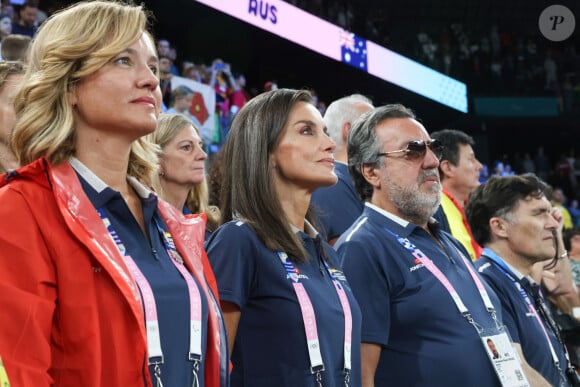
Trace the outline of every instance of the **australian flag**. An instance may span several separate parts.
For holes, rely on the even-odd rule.
[[[367,53],[366,40],[355,35],[354,33],[341,29],[340,31],[339,40],[341,48],[341,58],[342,62],[362,70],[367,71]]]

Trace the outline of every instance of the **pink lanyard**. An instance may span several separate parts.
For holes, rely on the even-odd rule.
[[[321,372],[325,370],[320,349],[320,346],[315,314],[311,301],[300,279],[294,264],[289,260],[287,254],[283,252],[278,252],[277,254],[287,274],[287,278],[291,280],[301,309],[302,317],[307,340],[307,345],[311,367],[311,373],[316,375],[314,376],[318,386],[322,386],[322,379]],[[337,277],[324,260],[325,267],[331,278],[340,301],[345,320],[344,337],[344,343],[343,347],[344,353],[345,386],[348,386],[350,381],[351,359],[352,333],[352,315],[348,298],[344,289]]]
[[[397,239],[397,241],[427,268],[439,281],[446,289],[452,298],[458,310],[479,333],[480,329],[474,320],[457,292],[446,276],[440,270],[424,253],[406,238],[401,237],[386,228],[386,230]],[[471,266],[471,264],[460,251],[455,249],[461,257],[463,262],[471,276],[476,286],[486,308],[495,322],[498,329],[500,325],[497,319],[495,309],[483,284]]]
[[[162,387],[160,364],[164,362],[162,351],[158,318],[154,294],[149,283],[133,259],[128,255],[125,247],[110,221],[102,209],[96,209],[122,256],[124,261],[134,278],[142,294],[146,324],[149,365],[154,365],[156,385]],[[192,276],[186,269],[175,247],[171,234],[165,231],[155,222],[158,230],[163,237],[164,244],[171,261],[186,282],[190,303],[190,347],[188,359],[193,362],[193,386],[199,386],[198,374],[199,366],[202,360],[202,305],[200,291]]]

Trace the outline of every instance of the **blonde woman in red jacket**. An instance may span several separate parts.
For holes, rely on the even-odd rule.
[[[23,168],[2,177],[0,203],[0,355],[12,387],[27,386],[205,386],[226,387],[228,383],[228,353],[214,280],[203,249],[204,219],[196,215],[186,218],[145,188],[155,171],[156,148],[140,138],[155,130],[161,104],[155,44],[146,30],[147,18],[143,8],[119,3],[97,1],[77,4],[44,22],[31,48],[31,62],[15,100],[16,122],[12,138],[14,150]]]

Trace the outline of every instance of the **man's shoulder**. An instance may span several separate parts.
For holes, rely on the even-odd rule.
[[[357,241],[372,241],[376,238],[378,233],[375,227],[372,225],[368,215],[364,211],[352,224],[349,228],[347,228],[337,241],[335,245],[336,250],[340,245]]]
[[[315,190],[312,196],[313,201],[319,200],[322,198],[330,198],[335,197],[333,196],[342,192],[346,192],[348,188],[346,184],[342,180],[338,179],[336,184],[326,187],[319,188]]]
[[[337,249],[340,245],[354,242],[370,246],[379,246],[383,249],[385,245],[388,245],[386,236],[389,231],[395,229],[399,231],[400,226],[390,219],[374,210],[368,206],[364,206],[363,212],[356,220],[341,236],[335,245]]]
[[[339,217],[343,214],[347,214],[350,218],[349,224],[362,212],[363,204],[354,191],[354,188],[349,187],[345,182],[339,179],[335,185],[329,187],[325,187],[315,190],[312,196],[312,202],[315,206],[323,211],[323,216],[330,217]]]
[[[504,299],[507,297],[511,298],[514,294],[519,295],[519,294],[508,277],[501,272],[487,257],[482,256],[473,264],[478,272],[486,282],[495,292],[500,299]]]
[[[35,26],[30,27],[24,26],[21,25],[16,22],[15,21],[12,25],[12,34],[24,35],[32,37],[35,33],[37,29]]]

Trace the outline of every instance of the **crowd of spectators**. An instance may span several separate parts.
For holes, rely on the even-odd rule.
[[[559,99],[562,112],[580,111],[580,57],[573,42],[556,45],[548,45],[538,31],[534,34],[500,28],[497,23],[481,22],[480,26],[457,21],[445,24],[448,19],[442,18],[440,23],[434,22],[417,31],[416,26],[411,30],[390,16],[386,7],[374,5],[367,11],[348,0],[335,1],[321,0],[310,1],[298,0],[286,0],[291,4],[332,22],[363,37],[393,49],[439,71],[468,83],[471,95],[554,96]],[[209,63],[196,63],[186,58],[178,58],[178,49],[168,39],[158,38],[158,49],[160,57],[161,82],[166,108],[170,109],[171,93],[170,81],[172,76],[180,76],[214,87],[216,94],[216,128],[214,133],[206,134],[204,140],[210,153],[217,151],[225,139],[232,119],[245,102],[260,93],[279,87],[274,79],[262,85],[247,85],[245,76],[226,60],[217,57]],[[5,0],[1,2],[0,19],[0,42],[3,52],[10,56],[4,60],[22,59],[26,61],[25,53],[31,38],[38,27],[52,10],[39,10],[37,1],[29,1],[20,6]],[[564,153],[545,173],[545,168],[530,168],[532,157],[528,154],[506,155],[483,169],[483,175],[537,172],[539,176],[562,187],[571,198],[578,196],[577,181],[580,176],[580,168],[572,150]],[[326,102],[318,99],[312,89],[318,109],[324,114]],[[408,31],[406,39],[392,39],[397,30]]]
[[[561,98],[563,112],[580,111],[580,73],[577,56],[572,45],[560,48],[540,47],[537,37],[504,32],[496,25],[492,25],[487,33],[476,34],[461,23],[454,23],[446,27],[422,31],[412,36],[402,53],[446,74],[466,81],[478,95],[548,95]],[[196,184],[206,184],[203,165],[208,154],[216,153],[224,144],[234,117],[250,99],[265,91],[275,90],[279,87],[274,79],[262,85],[247,88],[244,74],[237,71],[236,66],[221,58],[215,58],[209,63],[198,63],[185,59],[178,60],[178,48],[165,38],[156,37],[159,60],[159,80],[150,70],[151,90],[158,92],[156,84],[158,79],[166,113],[180,113],[161,117],[156,134],[163,134],[161,128],[166,120],[188,116],[195,125],[190,126],[184,138],[196,145],[198,171]],[[481,181],[493,175],[510,175],[524,173],[534,173],[554,187],[553,203],[569,213],[570,227],[580,226],[580,160],[573,149],[564,152],[554,163],[540,146],[535,153],[506,155],[481,169]],[[385,29],[385,13],[379,9],[371,17],[355,11],[350,1],[331,2],[327,0],[301,1],[295,0],[291,2],[313,13],[321,15],[344,27],[386,46],[390,46],[390,38]],[[9,3],[3,4],[0,13],[0,40],[3,59],[13,59],[4,52],[13,36],[24,36],[22,49],[16,60],[27,61],[27,47],[46,15],[38,9],[38,4],[33,2],[14,7]],[[212,133],[204,133],[195,113],[194,91],[185,86],[173,84],[174,77],[180,77],[209,86],[215,93],[215,128]],[[275,111],[258,110],[250,114],[246,113],[249,108],[257,106],[258,102],[251,102],[235,121],[225,149],[225,158],[221,165],[245,165],[250,176],[256,169],[246,162],[232,162],[238,142],[234,139],[244,131],[258,130],[253,121],[254,114],[263,114],[260,123],[276,120]],[[436,148],[434,140],[429,141],[425,129],[414,120],[414,116],[400,105],[387,105],[400,110],[410,126],[403,130],[413,134],[419,131],[427,140],[410,142],[408,148],[381,153],[376,157],[412,151],[411,145],[422,146],[423,152],[415,150],[416,156],[423,159],[430,148],[429,159],[434,168],[439,165],[441,147]],[[315,90],[309,92],[293,91],[303,99],[302,112],[320,133],[328,126],[308,103],[312,102],[323,116],[326,109],[326,103],[318,98]],[[174,181],[168,172],[177,170],[183,159],[171,153],[173,142],[157,139],[164,153],[159,174],[160,184]],[[209,241],[208,253],[218,262],[216,273],[223,283],[230,283],[220,262],[223,255],[231,263],[231,245],[219,244],[224,234],[215,233],[216,237]],[[183,190],[184,195],[173,203],[174,207],[185,212],[204,212],[203,208],[189,209],[189,192]],[[239,173],[239,169],[225,168],[218,173],[233,173],[231,177],[219,179],[235,188],[232,192],[240,191],[234,180]],[[318,147],[324,147],[329,155],[336,154],[333,143],[325,136],[320,136]],[[272,129],[279,130],[277,121],[260,129],[267,135],[253,137],[263,143]],[[264,161],[275,160],[293,165],[293,158],[275,158],[270,154],[263,154]],[[231,202],[224,219],[233,214],[248,218]],[[255,158],[257,165],[266,165],[273,170],[284,171],[284,165],[264,163]],[[264,146],[242,146],[249,156]],[[334,156],[329,156],[331,167],[324,172],[335,180],[332,167]],[[247,186],[241,193],[251,192],[250,179],[241,179]],[[148,47],[147,58],[151,60],[154,47]],[[228,308],[236,306],[233,299],[229,301],[225,298]],[[280,89],[278,95],[286,93],[290,99],[290,91]],[[262,95],[254,101],[266,100],[270,95]],[[431,216],[432,212],[425,215],[425,228]],[[239,309],[228,309],[227,313],[239,313]],[[296,152],[304,152],[305,147],[295,147]],[[298,168],[300,173],[309,172],[307,168]],[[233,327],[230,331],[237,332],[237,320]],[[287,132],[275,134],[283,139]],[[243,240],[232,233],[234,241]],[[256,175],[271,177],[270,172]],[[258,200],[257,202],[268,203],[273,200]],[[432,202],[434,210],[438,205],[436,200]],[[351,161],[351,166],[364,164]],[[361,17],[366,18],[367,23],[361,23]],[[183,129],[183,121],[176,125]],[[287,219],[281,219],[283,224],[288,224]],[[305,224],[305,219],[300,219],[298,223]],[[371,101],[365,101],[369,110]],[[326,181],[321,181],[320,186],[327,185]],[[289,106],[286,101],[280,106]],[[359,32],[361,24],[366,26]],[[477,170],[473,176],[477,181]],[[248,352],[255,351],[250,346]],[[496,375],[489,373],[494,380]],[[22,102],[19,112],[24,108]],[[369,146],[358,147],[363,150]],[[156,254],[155,248],[150,254]]]
[[[160,38],[157,46],[160,58],[160,69],[161,87],[164,98],[165,111],[172,110],[174,102],[183,95],[183,87],[176,90],[171,90],[171,80],[175,75],[210,86],[214,89],[216,98],[215,114],[216,112],[215,129],[212,133],[202,133],[206,149],[211,156],[219,151],[224,142],[233,118],[248,100],[263,92],[278,89],[278,84],[276,80],[270,80],[259,86],[254,85],[247,88],[245,75],[236,69],[235,65],[221,58],[215,58],[209,63],[196,63],[187,59],[178,62],[178,49],[168,39]],[[323,115],[326,108],[326,102],[319,99],[315,90],[310,90],[315,104]],[[190,118],[197,124],[199,124],[193,114],[195,107],[190,96],[188,105],[182,108],[191,112]],[[175,91],[180,95],[175,95]]]
[[[535,151],[521,153],[505,154],[494,161],[491,166],[484,165],[480,173],[480,181],[486,181],[490,176],[497,175],[504,176],[528,173],[532,173],[541,178],[552,186],[558,197],[553,199],[567,209],[570,214],[571,227],[580,227],[580,211],[579,207],[580,197],[580,157],[577,157],[576,151],[573,146],[557,155],[557,158],[552,158],[546,154],[543,146],[539,146]]]
[[[237,69],[236,65],[218,57],[207,63],[195,63],[187,58],[178,56],[179,48],[160,35],[157,39],[157,48],[159,56],[160,84],[162,92],[165,112],[191,112],[187,115],[197,126],[202,127],[194,113],[196,106],[192,96],[194,91],[180,86],[172,90],[171,81],[174,75],[210,86],[215,90],[216,102],[215,110],[216,114],[214,130],[210,133],[202,131],[206,151],[212,156],[220,149],[226,138],[231,122],[236,114],[247,101],[260,93],[279,88],[276,80],[267,81],[264,85],[253,85],[247,88],[245,75]],[[55,9],[49,8],[46,12],[39,8],[38,1],[28,1],[18,6],[7,0],[1,0],[0,5],[0,32],[1,60],[20,60],[26,64],[28,47],[38,28]],[[327,104],[316,97],[316,92],[311,90],[316,104],[323,114]]]
[[[433,18],[429,24],[420,23],[421,28],[406,26],[405,17],[400,19],[392,16],[395,11],[370,0],[366,0],[367,8],[350,0],[331,1],[327,0],[306,1],[302,0],[286,0],[292,4],[366,38],[399,52],[448,75],[466,82],[469,86],[471,96],[553,96],[559,99],[561,112],[580,112],[580,56],[577,52],[573,41],[557,44],[548,44],[539,31],[535,33],[503,27],[487,19],[475,24],[468,20],[450,22],[450,17]],[[277,86],[275,79],[260,85],[250,82],[246,86],[246,78],[234,63],[217,58],[206,63],[197,63],[178,54],[179,48],[163,37],[158,37],[158,48],[162,64],[167,61],[169,71],[161,71],[165,105],[169,109],[171,76],[176,75],[209,85],[216,90],[216,109],[218,116],[215,133],[206,135],[206,145],[217,144],[213,149],[217,150],[225,138],[230,123],[236,113],[246,101],[260,93]],[[9,43],[25,47],[28,43],[26,36],[31,37],[42,22],[52,10],[44,11],[38,8],[38,1],[31,1],[19,6],[3,0],[0,15],[0,38],[3,42],[10,35]],[[324,114],[326,101],[317,100],[318,109]],[[19,32],[18,38],[22,39],[14,44],[14,32]]]
[[[0,59],[7,61],[21,60],[25,62],[28,60],[27,53],[30,42],[34,36],[40,23],[46,19],[47,14],[38,8],[38,3],[34,1],[26,2],[20,5],[13,5],[11,2],[5,1],[0,2],[0,43],[1,51]]]
[[[433,16],[429,24],[419,23],[409,27],[404,18],[396,18],[389,15],[390,6],[377,4],[366,7],[349,0],[336,1],[322,0],[313,1],[287,0],[292,4],[357,34],[362,37],[375,42],[468,84],[472,95],[515,96],[552,96],[559,99],[561,112],[580,111],[580,55],[576,50],[573,36],[559,45],[545,39],[537,27],[537,14],[533,24],[535,31],[531,32],[529,27],[517,30],[511,22],[506,28],[482,15],[479,22],[465,21]]]

